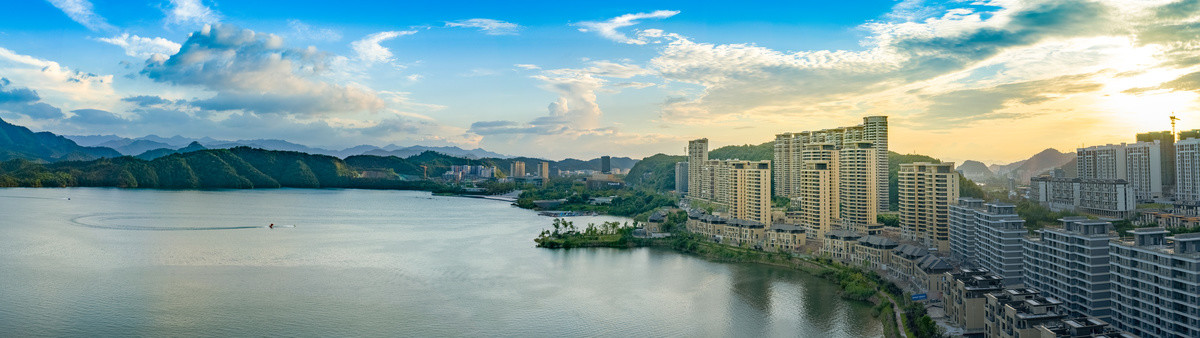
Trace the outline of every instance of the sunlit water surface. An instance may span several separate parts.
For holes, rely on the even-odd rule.
[[[223,336],[237,335],[336,336],[772,336],[857,337],[882,335],[879,322],[870,317],[869,304],[841,300],[830,283],[805,274],[769,266],[722,264],[658,249],[595,249],[549,250],[534,248],[532,238],[552,220],[496,201],[434,196],[424,192],[347,190],[168,191],[77,188],[73,189],[0,189],[0,336],[56,335]],[[608,217],[576,217],[575,224],[619,219]]]

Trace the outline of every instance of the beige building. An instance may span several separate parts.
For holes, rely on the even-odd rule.
[[[949,231],[949,206],[955,203],[959,196],[959,179],[953,162],[936,164],[925,162],[901,164],[898,172],[899,206],[899,220],[902,240],[915,241],[930,247],[936,247],[939,252],[950,252]]]
[[[851,264],[855,259],[856,255],[855,251],[859,240],[863,236],[855,232],[847,230],[834,230],[825,234],[822,241],[821,254],[825,255],[832,259],[847,264]]]
[[[839,219],[839,211],[838,196],[839,192],[838,177],[838,153],[832,143],[815,143],[806,145],[803,152],[804,162],[799,178],[800,191],[792,200],[799,210],[792,213],[788,221],[805,226],[808,230],[807,235],[812,239],[822,239],[826,233],[833,230]]]
[[[539,174],[543,179],[547,180],[551,177],[550,176],[549,162],[544,161],[540,163],[539,168]]]
[[[689,198],[703,200],[720,206],[727,218],[759,222],[768,227],[772,224],[771,203],[771,161],[708,160],[707,139],[689,141],[689,186],[700,187],[694,190],[689,188]],[[699,166],[692,165],[697,162]]]
[[[948,272],[943,275],[945,283],[943,297],[946,316],[951,324],[963,329],[963,336],[982,334],[985,330],[986,294],[1002,291],[1004,278],[990,273],[987,269],[964,269],[957,273]]]
[[[711,183],[711,179],[707,180],[701,176],[704,166],[708,161],[708,141],[706,138],[689,141],[687,152],[688,156],[688,197],[700,199],[710,199],[709,194],[712,187],[704,186],[704,183]]]
[[[521,161],[513,161],[510,166],[510,177],[516,178],[523,177],[526,175],[525,163]]]
[[[1036,326],[1052,324],[1066,318],[1065,312],[1061,308],[1063,303],[1057,299],[1043,297],[1038,290],[1025,288],[1005,290],[985,295],[986,300],[985,311],[985,333],[986,337],[1005,338],[1040,337],[1041,333]]]
[[[877,174],[879,149],[872,143],[864,141],[844,144],[838,155],[838,202],[839,222],[841,227],[855,231],[865,235],[876,235],[882,232],[883,225],[878,222],[877,218],[878,212],[882,209],[877,208],[878,196],[883,195],[886,203],[887,188],[886,163],[884,164],[883,189],[878,189],[879,178]],[[886,206],[881,210],[887,210]]]
[[[767,231],[767,241],[765,247],[766,250],[780,252],[791,252],[796,253],[800,252],[807,242],[806,233],[806,228],[792,224],[774,224]]]
[[[863,267],[872,270],[878,270],[882,269],[890,264],[893,249],[895,249],[899,244],[887,238],[880,236],[869,235],[859,239],[857,245],[852,252],[851,257],[851,262],[855,265]]]
[[[872,154],[876,159],[866,171],[876,176],[872,182],[876,191],[874,204],[877,211],[887,211],[889,202],[887,193],[888,167],[887,157],[888,149],[888,125],[886,116],[863,117],[863,123],[859,125],[820,130],[777,134],[774,144],[774,152],[775,170],[773,174],[776,186],[773,191],[776,196],[782,196],[792,198],[802,195],[801,179],[802,173],[807,167],[805,154],[811,144],[824,144],[831,145],[834,151],[852,147],[861,142],[869,143],[878,151]]]

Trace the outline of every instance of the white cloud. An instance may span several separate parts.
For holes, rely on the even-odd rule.
[[[124,33],[120,35],[107,38],[98,38],[97,40],[118,46],[124,49],[127,55],[142,58],[149,58],[156,54],[167,56],[172,55],[178,52],[182,45],[160,37],[149,38]]]
[[[491,19],[477,18],[472,19],[462,20],[451,22],[447,22],[444,24],[448,27],[454,27],[477,28],[489,35],[516,35],[520,26],[514,23]]]
[[[177,25],[190,24],[195,24],[199,25],[215,23],[220,21],[220,14],[205,5],[199,0],[170,0],[171,6],[166,11],[167,16],[166,19],[168,23]]]
[[[342,36],[338,31],[327,28],[316,28],[297,20],[293,19],[288,21],[288,25],[292,30],[291,37],[298,40],[334,41],[342,40]]]
[[[657,19],[668,18],[680,13],[679,11],[663,10],[659,10],[648,13],[636,13],[623,15],[604,21],[594,21],[582,22],[577,25],[584,27],[578,30],[582,32],[594,32],[605,38],[621,43],[642,45],[647,43],[646,36],[639,36],[639,38],[631,38],[623,33],[617,31],[617,29],[634,25],[643,19]],[[661,35],[661,31],[656,32]],[[653,30],[650,34],[654,34]]]
[[[37,91],[42,97],[43,101],[48,101],[56,105],[64,105],[69,109],[77,108],[77,103],[86,103],[90,105],[106,107],[107,104],[115,102],[117,96],[112,87],[113,76],[92,74],[73,70],[56,62],[37,58],[32,56],[19,54],[11,50],[0,47],[0,73],[14,83]]]
[[[515,67],[527,70],[537,70],[541,69],[539,66],[531,64],[514,64]]]
[[[47,0],[53,5],[61,10],[73,20],[94,31],[110,31],[115,29],[112,25],[108,24],[106,20],[93,12],[93,6],[88,0]]]
[[[371,63],[380,62],[389,62],[393,60],[393,53],[387,48],[380,45],[383,41],[392,39],[401,36],[414,34],[418,31],[412,30],[407,31],[385,31],[372,34],[367,36],[360,40],[352,42],[351,46],[359,60]]]

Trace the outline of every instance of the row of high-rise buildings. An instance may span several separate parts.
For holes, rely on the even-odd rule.
[[[708,158],[708,139],[699,139],[688,142],[688,182],[687,196],[692,199],[706,201],[720,207],[728,217],[762,223],[769,227],[772,222],[771,203],[771,161],[715,160]]]
[[[807,227],[810,238],[822,238],[825,233],[838,229],[847,229],[867,235],[879,234],[883,227],[877,220],[877,215],[889,209],[888,182],[888,128],[886,116],[865,117],[860,125],[820,130],[777,134],[774,143],[775,170],[771,173],[775,183],[774,196],[790,198],[795,211],[788,213],[788,221]]]
[[[1137,134],[1137,142],[1086,147],[1077,149],[1075,177],[1044,175],[1031,179],[1029,198],[1055,210],[1074,210],[1107,217],[1126,218],[1133,216],[1138,203],[1169,202],[1191,210],[1194,217],[1200,203],[1200,130],[1181,131],[1178,142],[1172,132],[1157,132]]]

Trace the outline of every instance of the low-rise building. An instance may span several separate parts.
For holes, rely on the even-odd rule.
[[[986,300],[985,311],[985,333],[987,337],[1007,338],[1032,337],[1039,335],[1037,326],[1056,322],[1067,317],[1065,313],[1060,309],[1062,302],[1056,299],[1042,296],[1038,290],[1027,288],[1020,288],[1016,289],[1009,289],[985,295]]]
[[[1130,217],[1136,208],[1136,201],[1134,191],[1130,184],[1124,179],[1104,179],[1053,177],[1044,175],[1031,179],[1029,198],[1034,201],[1055,211],[1071,210],[1108,217],[1125,218]]]
[[[1200,226],[1200,216],[1173,213],[1160,210],[1143,210],[1138,212],[1140,216],[1135,220],[1135,224],[1148,226],[1151,225],[1158,226],[1170,229],[1175,228],[1191,228]]]
[[[666,223],[667,217],[666,211],[662,210],[657,210],[649,216],[646,224],[644,229],[649,233],[662,232],[663,225]]]
[[[826,233],[822,243],[821,253],[832,259],[845,263],[850,263],[853,261],[855,252],[858,242],[863,236],[856,232],[848,230],[835,230]]]
[[[898,243],[890,239],[881,236],[873,235],[869,235],[859,239],[858,245],[855,249],[851,260],[855,265],[865,267],[871,270],[877,270],[886,268],[893,249],[897,247]]]
[[[964,336],[979,335],[985,332],[986,295],[1003,290],[1004,278],[993,274],[985,269],[964,269],[957,273],[948,272],[944,274],[945,285],[943,297],[947,319],[953,325],[963,329]]]
[[[1080,317],[1076,318],[1069,318],[1042,324],[1036,326],[1037,332],[1033,337],[1040,338],[1136,338],[1137,336],[1130,334],[1115,327],[1104,321],[1095,318],[1087,317]]]
[[[893,249],[889,261],[889,274],[903,282],[916,288],[915,293],[925,293],[929,299],[941,300],[944,283],[941,279],[944,273],[952,271],[953,267],[940,258],[931,254],[924,247],[908,244],[900,244]]]
[[[775,223],[767,232],[767,236],[766,249],[778,252],[786,252],[799,253],[807,241],[804,227],[792,224]]]
[[[1111,242],[1110,256],[1112,263],[1112,285],[1114,298],[1113,321],[1119,328],[1139,336],[1180,338],[1200,336],[1200,233],[1184,234],[1168,237],[1164,228],[1138,228],[1130,231],[1132,239]]]

